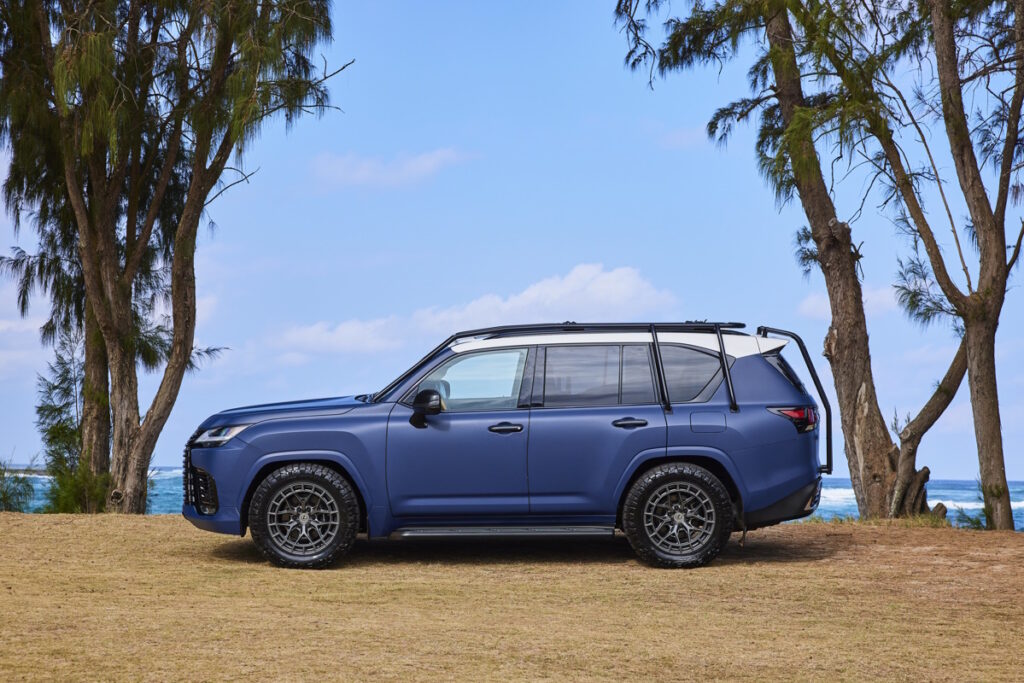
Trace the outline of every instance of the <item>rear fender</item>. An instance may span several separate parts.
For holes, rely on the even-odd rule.
[[[706,459],[712,460],[722,467],[732,480],[740,499],[740,506],[747,495],[747,490],[737,468],[731,458],[723,451],[709,447],[694,446],[690,447],[669,447],[667,451],[649,452],[642,453],[632,460],[617,484],[615,492],[616,500],[621,501],[627,487],[639,470],[646,469],[652,463]],[[729,482],[723,482],[727,487]]]

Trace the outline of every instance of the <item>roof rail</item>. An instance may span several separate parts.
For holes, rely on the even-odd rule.
[[[507,325],[468,330],[456,333],[452,338],[459,339],[469,337],[488,336],[493,337],[564,332],[649,332],[655,328],[660,332],[701,332],[732,331],[745,328],[745,323],[735,322],[688,321],[681,322],[607,323],[577,323],[572,320],[561,323]]]

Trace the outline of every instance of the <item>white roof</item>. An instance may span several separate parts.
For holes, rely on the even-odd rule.
[[[565,333],[529,334],[491,338],[468,338],[455,341],[449,346],[454,352],[461,353],[485,349],[547,344],[588,344],[651,343],[652,335],[648,332],[573,332]],[[723,340],[727,354],[737,358],[780,349],[787,344],[787,340],[739,334],[723,334]],[[671,343],[684,344],[717,352],[719,348],[717,336],[709,332],[658,332],[658,339],[660,344]]]

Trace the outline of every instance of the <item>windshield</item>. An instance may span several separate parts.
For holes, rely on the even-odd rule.
[[[396,389],[426,364],[447,348],[454,338],[452,337],[443,342],[414,364],[402,374],[382,389],[366,396],[368,401],[377,402],[386,401]]]

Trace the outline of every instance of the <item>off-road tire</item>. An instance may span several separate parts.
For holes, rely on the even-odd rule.
[[[717,556],[728,540],[734,524],[732,503],[728,491],[718,478],[706,469],[690,463],[670,463],[654,467],[640,475],[630,488],[623,504],[622,517],[623,529],[631,545],[641,560],[652,566],[662,568],[693,568],[705,565]],[[713,505],[715,517],[710,536],[701,546],[690,552],[676,554],[667,552],[657,547],[649,536],[644,523],[644,510],[648,501],[662,486],[674,482],[683,482],[701,489]]]
[[[293,463],[281,467],[268,474],[259,484],[253,494],[248,513],[248,523],[253,540],[264,556],[277,566],[288,568],[319,569],[328,566],[351,550],[360,525],[360,508],[355,490],[345,478],[332,468],[314,463]],[[277,492],[292,484],[305,482],[315,484],[325,490],[336,502],[340,514],[339,527],[336,535],[327,546],[311,555],[296,555],[282,548],[275,542],[268,526],[268,507]]]

